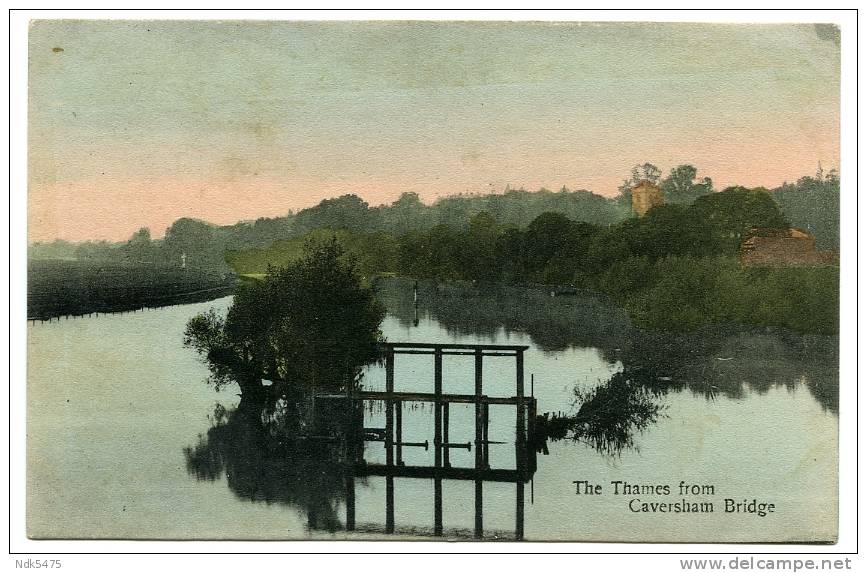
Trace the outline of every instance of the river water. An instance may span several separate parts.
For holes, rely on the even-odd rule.
[[[441,293],[442,301],[415,308],[404,293],[385,298],[390,310],[382,329],[389,341],[526,345],[525,374],[541,413],[574,415],[595,391],[645,359],[665,355],[669,372],[656,369],[650,391],[642,387],[637,412],[605,414],[602,436],[581,423],[562,439],[549,439],[536,455],[536,470],[524,488],[523,536],[528,540],[614,541],[834,541],[837,530],[837,429],[835,340],[764,332],[713,334],[713,343],[679,340],[679,350],[662,351],[659,339],[638,339],[617,319],[591,316],[600,303],[581,296],[557,301],[552,316],[534,311],[535,295],[518,302],[495,297],[472,300],[460,294]],[[27,530],[35,538],[221,539],[384,539],[386,477],[356,478],[354,492],[356,531],[346,532],[346,491],[322,459],[283,460],[261,455],[265,445],[230,420],[240,400],[233,386],[217,392],[205,383],[207,368],[181,343],[186,320],[209,307],[226,310],[231,298],[204,303],[28,325]],[[432,478],[394,478],[395,536],[430,538],[435,518]],[[484,539],[512,539],[516,528],[516,484],[486,481],[482,494]],[[473,539],[475,482],[444,479],[442,486],[442,522],[445,538]],[[491,406],[490,441],[490,466],[515,467],[515,410]],[[396,390],[432,391],[432,360],[424,355],[396,359]],[[484,367],[485,393],[508,396],[514,393],[515,359],[487,358]],[[426,405],[403,406],[404,442],[432,440],[433,409]],[[443,364],[444,392],[472,393],[472,358],[448,357]],[[451,442],[473,441],[474,414],[470,405],[451,407]],[[642,503],[675,504],[713,503],[713,513],[642,512]],[[774,504],[774,513],[725,513],[725,499]],[[407,466],[433,465],[433,450],[407,447],[402,455]],[[364,374],[365,389],[382,389],[385,373],[375,365]],[[453,467],[472,467],[473,452],[454,448],[450,454]],[[383,426],[383,406],[372,404],[365,415],[365,426]],[[653,493],[614,493],[614,481],[655,488]],[[383,443],[370,441],[364,449],[368,462],[384,461]],[[576,494],[575,480],[603,486],[601,495]],[[679,483],[698,486],[695,494],[679,495]],[[605,410],[606,394],[596,394],[596,405]],[[639,382],[630,379],[624,387],[638,389]]]

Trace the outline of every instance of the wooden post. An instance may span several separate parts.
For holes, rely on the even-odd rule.
[[[394,391],[394,352],[393,348],[389,348],[386,357],[386,433],[385,439],[386,455],[386,466],[392,466],[394,462],[393,455],[394,428],[393,419],[394,412],[393,401],[391,398]],[[391,476],[386,476],[386,533],[393,533],[394,529],[394,478]]]
[[[394,356],[395,356],[393,348],[389,348],[386,352],[386,392],[394,392]]]
[[[477,349],[475,353],[475,412],[476,416],[475,433],[475,468],[480,470],[483,466],[483,405],[481,401],[483,393],[483,382],[482,378],[483,370],[483,359],[481,349]]]
[[[403,465],[402,454],[402,401],[396,400],[394,403],[396,418],[396,451],[397,465]]]
[[[523,350],[516,351],[516,394],[518,401],[516,420],[516,424],[518,429],[516,443],[516,447],[519,445],[523,447],[525,443],[525,418],[524,389],[524,369]]]
[[[483,436],[483,465],[486,469],[490,467],[489,456],[489,404],[485,403],[482,405],[483,411],[483,424],[482,428]]]
[[[440,467],[442,464],[442,417],[441,400],[442,396],[442,348],[436,347],[434,353],[435,362],[434,365],[434,392],[435,396],[434,409],[435,418],[434,439],[435,467]]]
[[[535,435],[536,429],[537,405],[536,399],[531,397],[531,400],[528,405],[528,431],[527,433],[530,440],[533,440]]]
[[[516,540],[523,540],[524,536],[524,485],[523,481],[526,474],[526,465],[527,448],[526,431],[524,417],[526,407],[531,418],[535,416],[534,409],[523,401],[524,394],[523,381],[523,351],[518,351],[516,355],[516,392],[519,402],[517,406],[516,425],[516,466],[518,477],[516,484],[516,513],[515,536]],[[531,376],[531,392],[533,392],[534,381]],[[535,404],[535,399],[531,398],[531,404]]]
[[[434,351],[435,358],[434,369],[434,385],[435,401],[434,405],[435,421],[434,449],[435,457],[435,467],[438,468],[442,466],[442,412],[440,400],[442,392],[442,349],[438,347]],[[434,536],[441,536],[443,528],[442,523],[442,481],[439,477],[434,480]]]
[[[442,403],[442,425],[443,443],[449,444],[449,402]],[[443,465],[446,467],[450,467],[450,461],[449,456],[450,448],[447,447],[443,449]]]
[[[442,502],[442,479],[438,477],[434,479],[434,536],[442,536],[443,532],[442,515],[443,511]]]
[[[475,523],[474,534],[475,538],[480,539],[483,537],[483,480],[479,479],[475,479]]]
[[[384,444],[386,449],[386,464],[391,467],[394,463],[393,456],[393,434],[394,430],[393,425],[393,415],[394,413],[392,395],[394,391],[394,354],[393,349],[389,349],[386,355],[386,423]]]
[[[393,476],[386,476],[386,533],[394,533],[394,480]]]
[[[482,387],[483,355],[481,349],[477,349],[475,352],[475,393],[477,397],[482,397]]]
[[[354,477],[350,475],[346,479],[346,527],[347,531],[353,531],[355,528],[356,507],[355,509],[355,488]]]
[[[442,391],[442,349],[438,346],[434,351],[434,391],[435,397],[434,408],[435,418],[434,441],[435,467],[440,469],[443,458],[443,439],[442,418],[444,412],[446,416],[446,435],[447,437],[448,420],[447,403],[445,411],[441,406],[440,402]],[[443,511],[442,504],[442,479],[437,476],[434,480],[434,536],[442,536],[443,532],[442,515]],[[447,463],[449,457],[447,448],[445,454]]]

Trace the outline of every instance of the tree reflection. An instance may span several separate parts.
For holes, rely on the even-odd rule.
[[[315,427],[307,427],[303,438],[300,432],[305,422],[301,411],[305,403],[296,396],[281,396],[277,399],[259,400],[243,398],[237,408],[227,409],[220,405],[215,407],[211,426],[204,435],[200,435],[197,444],[184,448],[187,472],[199,481],[214,481],[224,476],[230,489],[242,500],[291,505],[307,515],[309,529],[332,531],[342,528],[337,509],[346,497],[345,480],[348,471],[345,462],[344,445],[339,427],[343,412],[320,412]],[[329,419],[338,421],[329,424]]]
[[[804,335],[789,332],[720,327],[679,334],[652,332],[640,332],[633,336],[614,354],[627,371],[642,372],[645,383],[670,391],[687,391],[711,401],[720,397],[739,400],[752,393],[762,395],[775,388],[783,387],[791,391],[803,385],[824,409],[836,414],[838,410],[838,340],[837,336]]]
[[[574,389],[578,411],[571,415],[554,415],[547,413],[537,417],[535,443],[537,450],[547,453],[546,440],[557,441],[568,439],[587,444],[603,455],[618,456],[625,450],[635,449],[634,437],[653,424],[663,415],[664,406],[658,399],[665,391],[651,384],[643,383],[640,376],[620,372],[613,375],[606,383],[589,390]]]

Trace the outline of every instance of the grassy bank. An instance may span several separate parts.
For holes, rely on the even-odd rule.
[[[229,294],[234,290],[235,276],[215,272],[174,266],[109,264],[92,262],[58,260],[54,261],[30,261],[28,265],[28,319],[41,320],[62,316],[81,315],[99,312],[115,312],[208,300]]]
[[[397,267],[399,251],[399,243],[395,237],[387,233],[353,233],[344,229],[340,230],[319,229],[300,237],[276,241],[268,247],[242,250],[230,250],[226,252],[225,259],[234,272],[240,275],[255,277],[264,277],[269,266],[284,267],[302,257],[305,243],[310,241],[321,242],[335,237],[347,254],[355,259],[360,274],[367,279],[379,273],[393,272]]]

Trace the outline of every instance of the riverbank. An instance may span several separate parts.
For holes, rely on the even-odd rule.
[[[234,293],[236,278],[231,274],[199,269],[160,265],[142,265],[56,260],[45,261],[37,260],[28,262],[28,297],[27,320],[46,320],[66,316],[79,316],[95,313],[118,312],[207,301]]]
[[[271,266],[281,267],[300,257],[305,243],[336,239],[354,262],[361,278],[372,282],[382,275],[435,280],[441,285],[458,280],[494,288],[525,287],[547,289],[557,295],[593,291],[608,298],[628,313],[631,322],[645,329],[678,332],[692,331],[707,326],[734,324],[779,327],[804,333],[835,334],[839,331],[839,266],[745,266],[738,258],[738,243],[702,244],[704,235],[672,235],[673,229],[708,223],[707,217],[696,219],[676,208],[671,212],[664,210],[608,228],[592,227],[550,213],[539,217],[526,230],[501,228],[489,217],[473,222],[468,230],[439,227],[428,232],[398,236],[322,229],[291,241],[278,241],[266,248],[226,252],[226,261],[238,275],[261,276]]]

